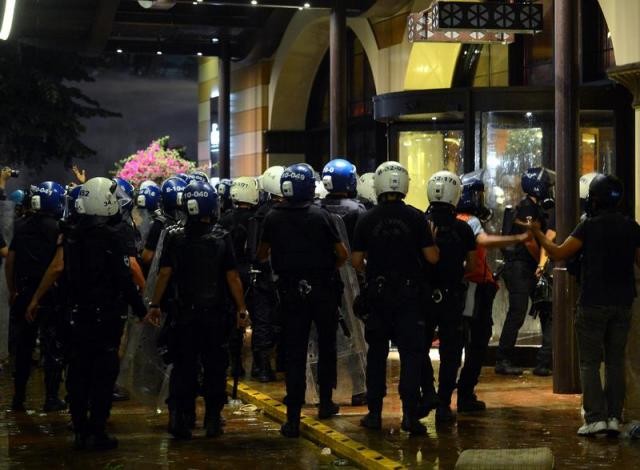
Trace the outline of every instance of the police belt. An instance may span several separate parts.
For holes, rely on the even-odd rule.
[[[122,313],[118,313],[118,308],[114,305],[94,305],[96,304],[87,305],[75,304],[71,310],[71,318],[73,323],[77,322],[81,323],[100,322],[103,320],[116,320],[114,319],[126,320],[127,316],[126,312]]]
[[[312,285],[321,286],[328,286],[332,284],[337,280],[338,274],[336,271],[329,271],[325,272],[299,273],[282,273],[278,275],[278,283],[284,285],[298,285],[301,281],[305,281]]]
[[[431,293],[431,299],[436,305],[442,302],[446,299],[451,298],[457,295],[462,295],[466,287],[462,284],[449,284],[445,285],[433,285]]]

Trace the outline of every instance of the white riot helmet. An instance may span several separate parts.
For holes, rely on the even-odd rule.
[[[584,175],[580,177],[579,182],[579,196],[581,200],[586,201],[589,194],[589,188],[591,183],[600,173],[596,172],[592,172]]]
[[[77,212],[82,215],[97,216],[105,216],[107,217],[115,215],[119,212],[119,206],[116,195],[117,184],[111,179],[100,177],[90,179],[83,184],[75,204]]]
[[[257,179],[252,177],[240,177],[233,180],[230,192],[231,198],[234,203],[244,203],[253,205],[257,205],[259,201],[259,185]]]
[[[408,172],[400,163],[393,161],[389,161],[380,165],[375,171],[374,186],[376,197],[386,193],[399,193],[405,196],[408,192],[410,179]]]
[[[357,185],[357,194],[359,198],[369,202],[373,204],[377,204],[377,199],[376,192],[374,187],[375,173],[365,173],[359,177]]]
[[[459,176],[449,171],[439,171],[432,175],[427,184],[427,195],[430,203],[435,203],[437,202],[449,204],[455,207],[457,206],[461,196],[462,186]]]
[[[280,181],[282,174],[285,170],[285,166],[274,166],[267,169],[262,176],[262,186],[264,191],[268,193],[276,196],[283,197],[280,185]]]

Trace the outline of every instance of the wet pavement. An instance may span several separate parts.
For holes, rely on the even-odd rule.
[[[322,455],[322,448],[304,439],[284,439],[278,434],[279,425],[258,411],[230,407],[224,411],[227,422],[224,437],[206,440],[199,429],[191,442],[175,442],[165,432],[168,417],[134,401],[115,403],[109,429],[120,439],[120,449],[103,453],[72,451],[68,416],[64,413],[41,414],[42,377],[39,370],[31,382],[27,406],[33,410],[25,414],[8,412],[11,385],[6,369],[0,376],[0,468],[102,468],[111,469],[184,468],[257,469],[279,467],[290,469],[332,468],[347,463],[333,455]],[[465,449],[550,447],[554,455],[557,469],[582,469],[605,468],[630,469],[640,467],[640,441],[578,438],[576,431],[581,424],[579,395],[554,395],[551,391],[551,378],[539,378],[528,373],[519,378],[496,376],[490,368],[484,369],[477,395],[489,405],[486,412],[458,417],[457,424],[437,428],[432,414],[425,421],[429,431],[427,437],[413,438],[400,431],[401,407],[397,392],[399,365],[396,355],[392,354],[388,365],[389,395],[385,400],[383,432],[368,431],[358,426],[358,421],[367,412],[365,407],[342,406],[340,415],[324,423],[369,447],[412,468],[453,468],[460,453]],[[249,385],[282,401],[284,394],[283,382],[261,384],[248,380]],[[307,406],[304,412],[314,417],[315,407]],[[203,411],[201,401],[198,409],[200,421]]]
[[[397,382],[399,374],[399,362],[396,355],[392,354],[388,364],[388,395],[385,399],[383,414],[383,431],[377,432],[364,429],[358,425],[360,419],[366,412],[366,408],[341,405],[341,414],[325,423],[369,447],[411,468],[431,468],[452,469],[462,451],[468,449],[524,448],[548,447],[553,451],[557,469],[583,469],[606,468],[627,469],[640,468],[640,442],[626,439],[591,439],[578,437],[576,432],[582,421],[580,414],[581,402],[580,395],[557,395],[552,393],[552,379],[533,376],[529,370],[521,378],[497,376],[491,368],[485,368],[477,390],[479,398],[487,403],[487,411],[474,414],[458,415],[457,425],[436,426],[433,412],[423,422],[428,426],[428,435],[424,437],[412,437],[400,431],[401,405],[397,392]],[[280,400],[284,395],[281,384],[260,384],[249,381],[250,385]],[[314,407],[307,407],[304,412],[314,416]],[[455,412],[455,393],[452,407]]]
[[[0,468],[39,469],[69,468],[88,469],[200,469],[206,468],[225,469],[272,469],[278,467],[289,469],[330,469],[338,465],[348,468],[355,468],[335,455],[323,455],[322,448],[304,439],[283,439],[279,433],[280,426],[258,411],[251,411],[251,407],[227,407],[224,413],[227,423],[224,436],[214,439],[206,439],[202,428],[195,431],[193,441],[175,442],[166,432],[167,414],[155,414],[153,409],[133,401],[115,403],[108,430],[119,438],[120,445],[117,450],[107,452],[73,451],[71,447],[71,432],[68,427],[69,417],[65,412],[44,414],[40,411],[42,404],[42,376],[39,369],[30,382],[26,413],[16,413],[9,411],[11,396],[10,376],[6,368],[0,375]],[[198,414],[200,424],[204,412],[203,403],[199,399]]]

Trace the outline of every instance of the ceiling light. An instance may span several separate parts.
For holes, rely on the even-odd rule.
[[[533,114],[532,112],[527,112],[525,115],[525,117],[530,118],[534,115]]]
[[[435,116],[431,117],[432,122],[433,121],[436,121],[438,119],[436,118],[438,117]]]
[[[258,1],[256,0],[251,0],[250,4],[254,6],[258,5]]]
[[[197,52],[196,56],[197,55],[198,56],[202,56],[203,55],[202,52]]]
[[[5,0],[5,5],[3,17],[0,29],[0,40],[7,40],[9,37],[11,32],[15,10],[16,0]]]
[[[310,8],[310,6],[311,6],[309,2],[305,2],[303,6],[305,7],[303,8]]]
[[[217,43],[221,40],[217,37],[214,37],[211,39],[212,43]]]
[[[303,8],[304,7],[300,6],[299,5],[298,10],[303,10]]]
[[[194,5],[198,5],[198,2],[194,1],[191,3]]]
[[[158,55],[162,55],[163,54],[162,51],[157,51],[156,54]]]
[[[122,54],[123,52],[123,50],[122,49],[118,49],[115,51],[119,54]]]

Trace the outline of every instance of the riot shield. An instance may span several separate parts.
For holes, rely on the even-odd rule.
[[[344,288],[340,310],[340,322],[337,334],[337,369],[338,373],[337,386],[333,396],[335,401],[350,403],[352,396],[366,392],[365,374],[367,345],[364,336],[364,325],[355,315],[353,311],[353,302],[359,293],[359,286],[356,272],[349,259],[340,270],[340,275]],[[318,354],[317,333],[314,326],[311,331],[307,359],[307,384],[305,402],[310,403],[318,403],[317,370]],[[349,248],[347,232],[345,225],[341,217],[335,213],[330,215],[343,242]]]
[[[5,361],[8,357],[9,312],[9,295],[7,287],[4,267],[0,264],[0,361]],[[15,212],[15,204],[13,201],[5,200],[0,202],[0,233],[8,246],[12,240]]]
[[[164,362],[158,347],[158,341],[166,320],[166,311],[163,315],[160,328],[138,321],[132,322],[129,326],[129,335],[125,352],[121,362],[121,368],[118,380],[118,385],[125,388],[136,399],[159,410],[163,409],[165,400],[168,395],[168,383],[170,370]],[[160,259],[167,231],[166,227],[161,233],[154,257],[151,264],[145,286],[144,297],[145,303],[149,303],[154,292],[157,281]]]
[[[138,230],[141,236],[142,247],[144,247],[151,227],[153,223],[152,212],[144,208],[136,207],[133,213],[135,223]]]

